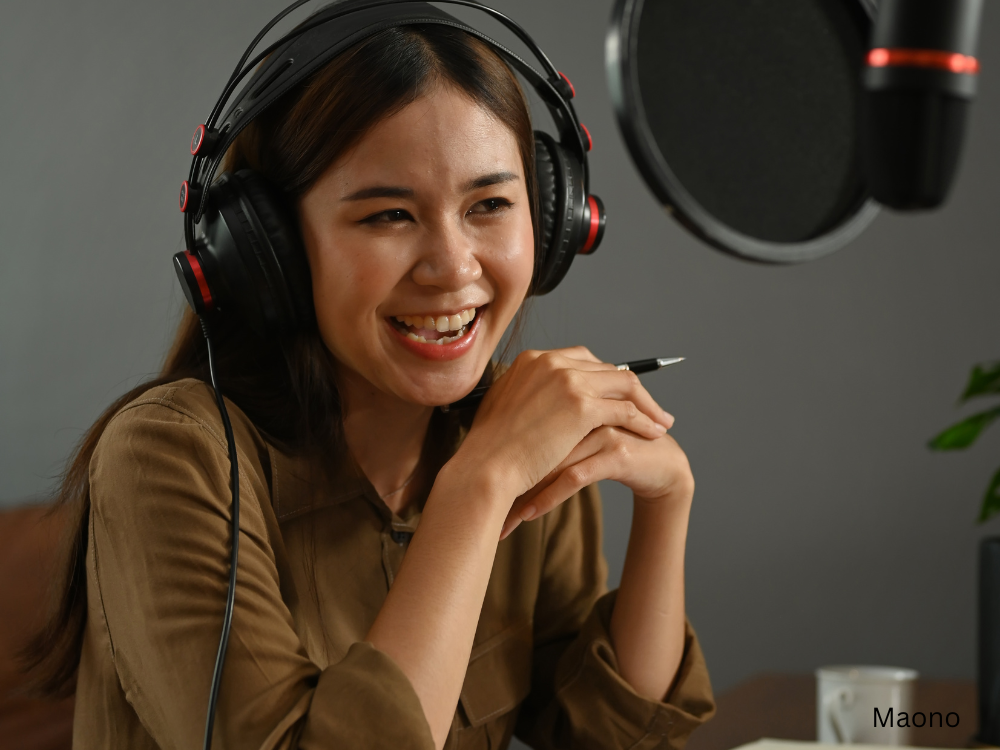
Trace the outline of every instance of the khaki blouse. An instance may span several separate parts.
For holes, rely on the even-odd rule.
[[[305,460],[285,454],[264,440],[241,410],[229,403],[239,457],[241,502],[239,563],[234,616],[215,723],[214,748],[434,748],[416,692],[394,661],[364,640],[386,596],[421,517],[417,511],[405,519],[392,514],[345,450],[325,482],[314,479]],[[90,466],[91,502],[87,572],[88,619],[79,673],[74,724],[74,748],[185,749],[200,748],[228,581],[230,522],[229,456],[212,390],[198,380],[184,380],[150,390],[117,413],[101,439]],[[715,711],[708,674],[696,637],[689,627],[680,671],[666,702],[645,700],[619,675],[608,629],[616,592],[606,592],[599,492],[591,486],[542,518],[523,524],[499,545],[460,698],[446,745],[447,750],[505,748],[514,733],[533,748],[681,748],[691,731]],[[453,453],[464,435],[457,433],[448,448]]]

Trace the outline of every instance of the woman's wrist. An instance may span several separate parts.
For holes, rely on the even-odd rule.
[[[671,493],[659,498],[644,498],[633,493],[633,528],[643,528],[650,534],[686,537],[686,533],[693,499],[693,490],[683,492]]]
[[[688,512],[692,506],[694,491],[694,479],[690,475],[677,480],[666,493],[658,496],[645,496],[633,491],[634,508],[636,512],[656,514],[683,512]]]
[[[445,503],[456,501],[462,506],[489,516],[491,520],[498,519],[496,524],[498,532],[515,498],[506,488],[507,482],[501,470],[494,464],[487,462],[473,465],[463,460],[457,454],[439,470],[431,495],[437,503]]]

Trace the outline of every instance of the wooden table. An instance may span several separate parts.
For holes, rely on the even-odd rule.
[[[765,674],[753,678],[718,696],[718,712],[712,720],[693,733],[686,750],[726,750],[766,737],[770,738],[809,741],[816,741],[816,678],[812,675]],[[959,713],[960,721],[957,727],[913,728],[911,737],[914,745],[925,747],[953,748],[968,747],[978,728],[977,696],[974,681],[917,680],[915,698],[915,711],[953,711]]]

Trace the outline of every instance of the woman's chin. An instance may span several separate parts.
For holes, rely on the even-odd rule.
[[[460,386],[450,383],[445,387],[408,388],[397,391],[397,395],[405,401],[423,406],[434,407],[447,405],[458,401],[474,389],[478,383],[479,378],[470,379],[467,388],[465,384]]]

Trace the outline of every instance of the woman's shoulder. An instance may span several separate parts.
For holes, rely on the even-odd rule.
[[[121,407],[110,420],[98,443],[98,451],[107,451],[113,444],[128,443],[132,450],[146,448],[153,450],[172,449],[177,454],[210,446],[228,453],[225,430],[213,389],[205,382],[192,378],[185,378],[152,387]],[[239,453],[249,456],[266,454],[266,445],[259,431],[238,406],[226,399],[226,406]]]
[[[212,387],[196,379],[184,379],[152,387],[120,408],[108,422],[91,457],[89,471],[91,498],[95,511],[118,516],[140,513],[145,517],[150,509],[158,509],[153,516],[168,507],[207,504],[221,512],[229,505],[230,458],[224,429]],[[259,431],[236,405],[227,400],[226,404],[235,437],[239,466],[241,495],[257,497],[262,506],[269,494],[271,471],[269,450]]]

